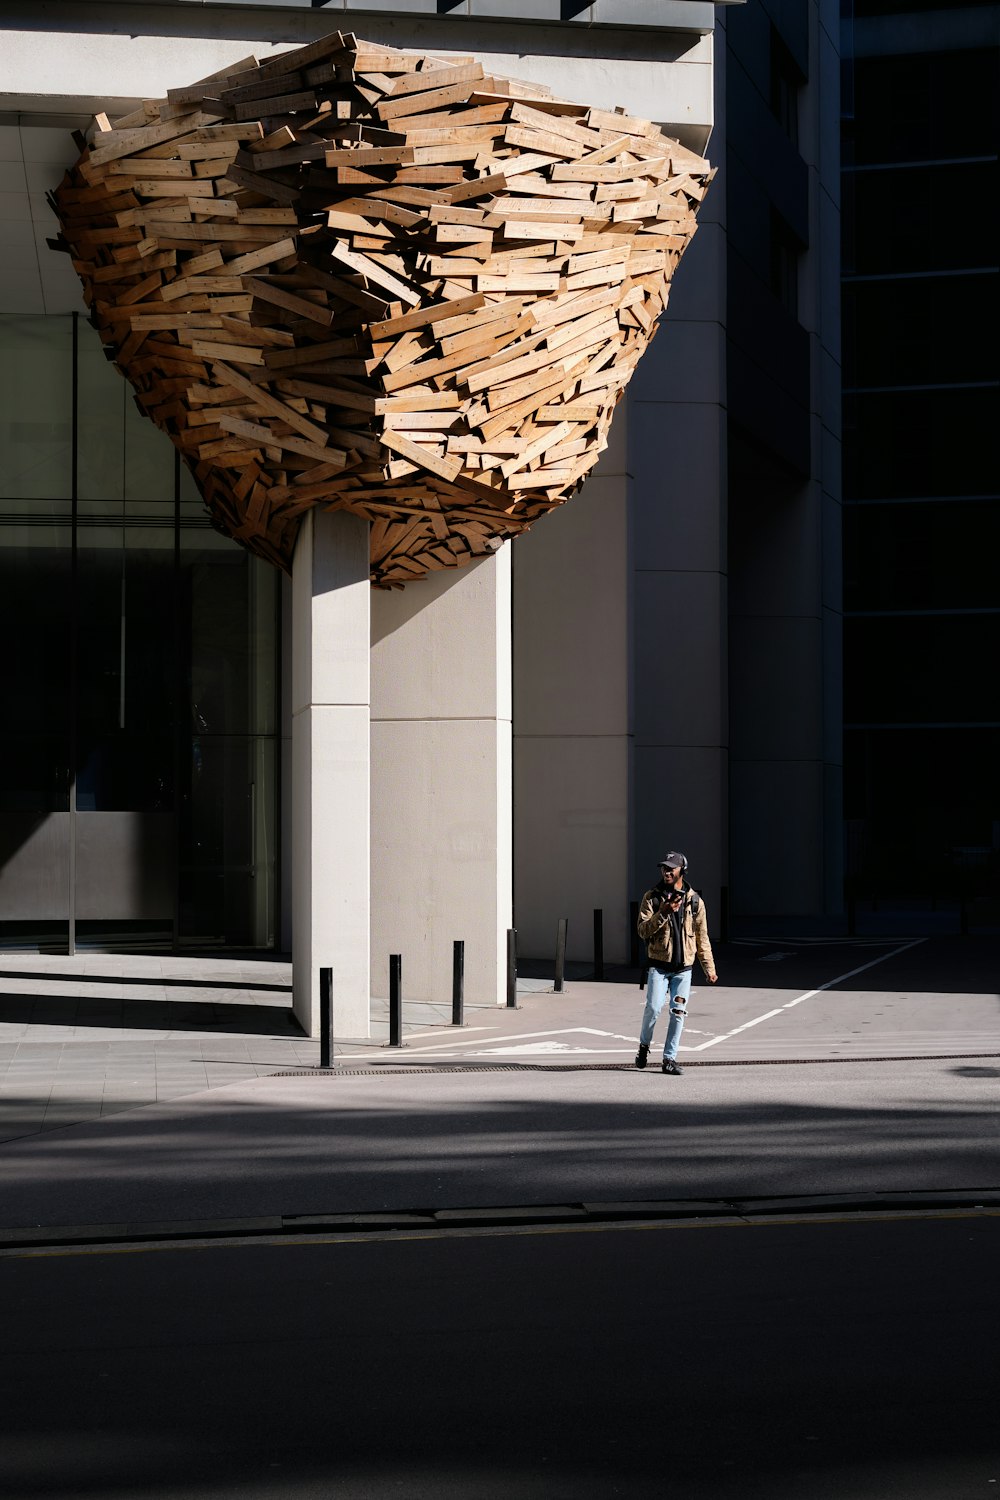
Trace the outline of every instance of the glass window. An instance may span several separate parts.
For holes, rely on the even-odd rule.
[[[1000,687],[995,672],[983,667],[1000,659],[1000,615],[958,615],[844,619],[845,720],[849,723],[892,724],[983,724],[1000,722]]]
[[[997,472],[995,446],[989,439],[996,425],[996,391],[992,389],[942,390],[856,394],[845,399],[844,493],[847,497],[868,498],[907,496],[989,495],[996,492]]]
[[[845,268],[859,274],[895,274],[914,271],[987,268],[995,265],[997,250],[995,215],[984,208],[997,202],[997,174],[995,162],[923,167],[910,167],[848,174],[843,204],[844,222]]]
[[[72,352],[73,336],[71,317],[35,317],[0,317],[0,450],[4,458],[0,468],[0,496],[18,499],[69,499],[72,493],[73,376]]]
[[[923,160],[986,154],[995,151],[995,101],[997,89],[997,55],[984,49],[979,51],[957,51],[876,57],[856,57],[854,66],[855,160],[859,163]],[[941,0],[933,0],[932,9],[942,10]],[[908,2],[906,10],[917,8]]]
[[[80,321],[74,382],[72,318],[0,318],[0,434],[5,456],[0,503],[0,629],[9,645],[0,772],[0,882],[9,923],[0,928],[4,942],[42,932],[47,923],[63,935],[69,904],[69,820],[76,818],[78,862],[86,852],[91,875],[76,894],[80,936],[128,936],[126,915],[167,936],[173,891],[179,890],[183,934],[248,946],[273,947],[277,925],[278,573],[214,530],[194,482],[170,443],[136,408],[129,385],[108,362],[94,333]],[[91,871],[108,868],[107,897]],[[179,887],[174,878],[174,850],[179,852]],[[77,448],[73,453],[75,392]],[[74,462],[77,482],[74,538]]]
[[[847,283],[843,288],[843,314],[845,385],[858,386],[961,382],[997,379],[996,327],[999,277],[989,274],[908,280]]]
[[[1000,584],[993,544],[996,523],[995,502],[988,501],[874,505],[846,505],[844,509],[844,543],[845,609],[850,610],[978,608],[1000,608]]]

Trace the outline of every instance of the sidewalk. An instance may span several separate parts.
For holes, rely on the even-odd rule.
[[[291,963],[281,959],[83,954],[76,957],[0,953],[0,1143],[278,1074],[319,1069],[319,1042],[302,1037],[291,1011]],[[720,985],[711,988],[696,974],[681,1051],[684,1064],[847,1060],[860,1057],[988,1057],[1000,1052],[996,939],[934,938],[930,944],[868,939],[830,943],[751,941],[719,949]],[[371,1038],[337,1039],[335,1057],[341,1071],[505,1066],[630,1067],[644,998],[629,970],[612,970],[604,983],[579,977],[583,966],[573,966],[564,994],[556,995],[545,977],[518,980],[519,1009],[468,1005],[463,1028],[450,1026],[450,1004],[404,1003],[404,1047],[389,1050],[387,1001],[373,1000]]]

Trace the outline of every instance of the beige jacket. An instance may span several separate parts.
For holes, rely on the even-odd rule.
[[[642,899],[637,926],[639,937],[647,943],[649,962],[668,966],[693,965],[696,956],[706,976],[711,982],[716,974],[714,959],[708,933],[706,910],[704,900],[700,899],[697,915],[692,911],[691,890],[685,886],[682,913],[683,959],[672,953],[672,933],[668,910],[665,903],[654,910],[656,899],[664,893],[661,885],[647,891]]]

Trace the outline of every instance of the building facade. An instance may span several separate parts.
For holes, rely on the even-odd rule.
[[[849,71],[844,100],[844,220],[845,778],[850,880],[860,902],[924,895],[934,868],[938,889],[975,898],[996,895],[1000,834],[996,767],[1000,753],[1000,699],[991,667],[1000,646],[1000,600],[992,539],[998,495],[995,419],[1000,372],[997,350],[997,99],[1000,9],[996,4],[940,6],[856,0],[848,33]]]
[[[589,955],[593,909],[604,911],[607,958],[629,956],[629,911],[666,845],[686,848],[710,910],[739,921],[837,922],[841,907],[838,28],[833,6],[594,3],[566,21],[559,6],[492,7],[470,0],[445,16],[357,7],[117,5],[49,8],[36,30],[8,31],[0,67],[1,229],[8,267],[1,310],[4,447],[2,543],[7,639],[20,642],[4,773],[0,929],[4,942],[164,941],[292,948],[304,923],[294,885],[292,724],[299,711],[292,645],[301,616],[293,585],[211,531],[189,477],[163,436],[142,422],[86,322],[73,269],[45,243],[55,229],[44,196],[76,153],[67,131],[234,61],[346,26],[379,42],[484,56],[498,72],[546,83],[559,93],[650,117],[720,167],[661,329],[615,418],[610,446],[581,494],[492,560],[370,599],[370,681],[362,715],[370,729],[371,818],[355,849],[335,809],[317,815],[330,868],[371,866],[370,967],[356,982],[380,993],[386,953],[402,949],[412,998],[439,998],[450,977],[451,938],[466,938],[470,996],[501,993],[505,929],[516,924],[522,954],[549,953],[559,916],[570,917],[570,954]]]

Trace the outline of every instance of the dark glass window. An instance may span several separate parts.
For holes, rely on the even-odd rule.
[[[994,274],[850,283],[843,287],[844,377],[847,387],[996,380],[998,373],[997,338],[997,307],[1000,278]]]
[[[770,92],[769,103],[772,112],[793,145],[798,145],[799,133],[799,94],[804,81],[802,73],[777,29],[772,24],[770,30]]]
[[[993,267],[997,259],[997,164],[978,162],[948,166],[908,167],[845,174],[844,217],[845,270],[852,274],[880,274]]]
[[[75,847],[77,935],[83,940],[202,938],[250,947],[272,947],[277,929],[277,573],[213,530],[192,482],[163,435],[136,413],[127,384],[109,364],[93,332],[81,321],[74,339],[73,318],[0,317],[0,433],[6,458],[0,477],[0,625],[7,648],[4,734],[0,746],[0,939],[65,941],[70,905],[70,846]]]
[[[995,494],[997,489],[996,443],[990,439],[996,428],[997,394],[995,389],[943,390],[864,393],[845,398],[844,494],[848,497],[866,498]]]
[[[855,58],[854,96],[856,124],[854,161],[858,164],[939,159],[983,154],[996,150],[996,101],[998,74],[996,54],[983,50]],[[932,9],[943,9],[939,0]]]
[[[844,507],[844,601],[846,610],[1000,608],[1000,573],[997,569],[993,537],[997,527],[997,501],[872,505],[848,505]]]
[[[1000,722],[1000,680],[994,668],[1000,657],[1000,614],[844,619],[845,720],[849,724],[983,724]]]

